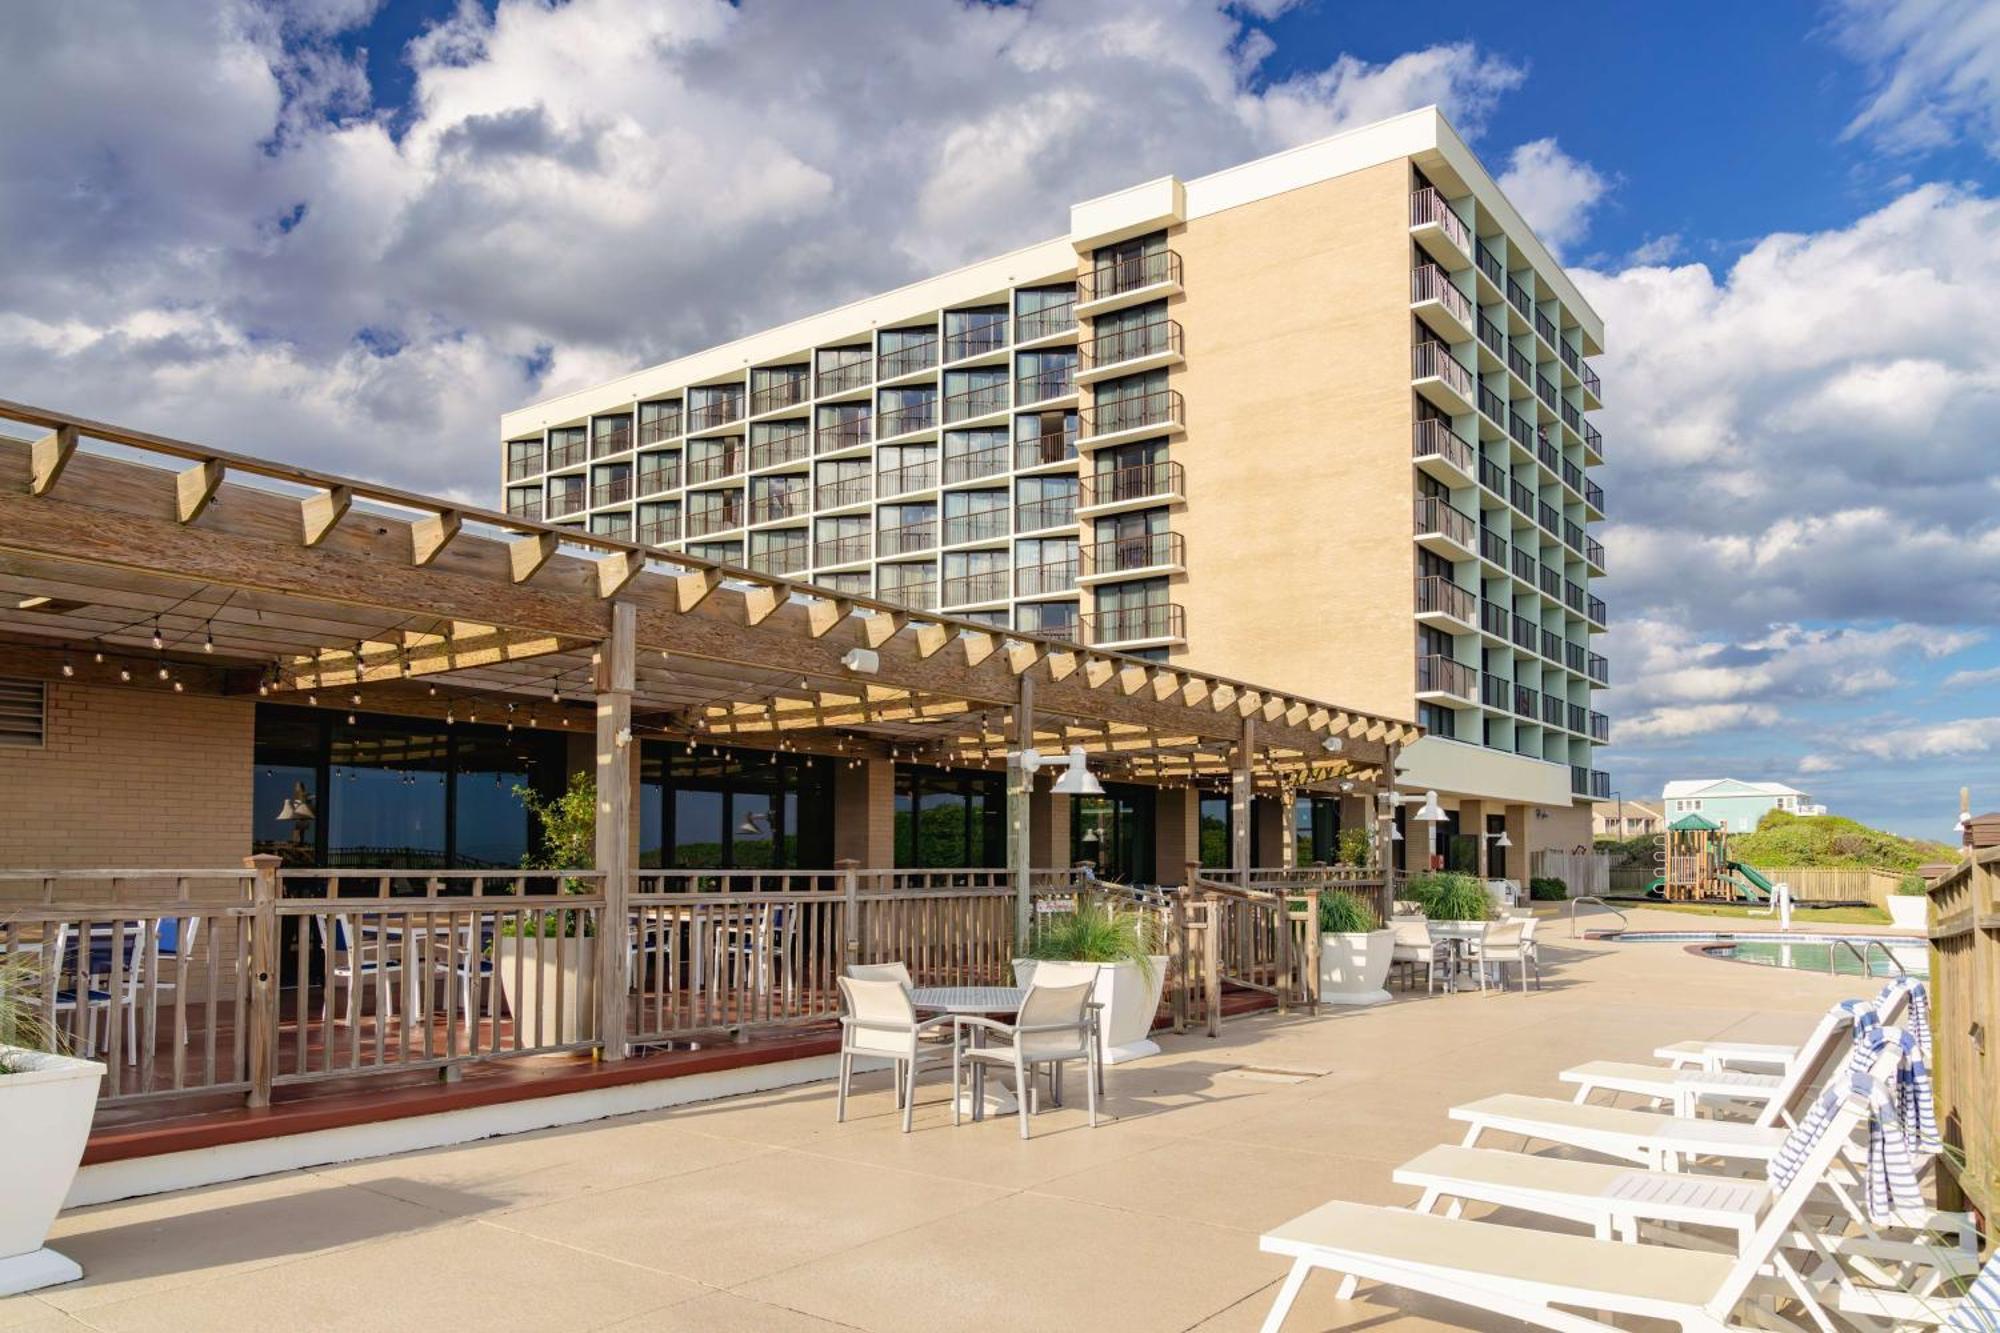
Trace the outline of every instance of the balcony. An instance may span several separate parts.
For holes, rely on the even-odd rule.
[[[1586,563],[1594,574],[1601,576],[1606,572],[1603,544],[1596,539],[1587,536],[1583,537],[1583,551]]]
[[[803,540],[766,547],[749,553],[748,567],[754,571],[772,576],[788,576],[804,572],[808,566],[809,548]]]
[[[1173,532],[1156,532],[1086,544],[1080,548],[1080,580],[1086,582],[1131,577],[1142,574],[1173,573],[1185,568],[1184,536]]]
[[[1593,595],[1586,598],[1585,613],[1586,619],[1591,623],[1601,628],[1607,624],[1606,617],[1606,606],[1604,600]]]
[[[1592,423],[1584,422],[1581,432],[1585,450],[1588,457],[1586,461],[1593,465],[1601,464],[1603,460],[1600,432]]]
[[[1540,630],[1539,643],[1539,651],[1542,657],[1558,663],[1562,660],[1563,639],[1561,635],[1544,627]]]
[[[870,536],[864,532],[818,540],[813,545],[813,564],[817,567],[823,567],[863,562],[870,558]]]
[[[688,414],[687,427],[690,435],[718,429],[742,420],[744,416],[744,397],[740,393],[693,406]]]
[[[1509,710],[1511,701],[1511,683],[1503,678],[1488,674],[1481,677],[1480,686],[1480,703],[1486,707],[1504,712]]]
[[[1566,701],[1556,695],[1545,693],[1541,696],[1541,721],[1549,727],[1561,728],[1565,725]]]
[[[1532,318],[1533,312],[1533,302],[1526,289],[1510,275],[1506,282],[1506,295],[1509,304],[1524,322]]]
[[[749,464],[752,471],[802,461],[811,455],[810,433],[803,422],[795,428],[754,441],[749,445]]]
[[[533,457],[508,457],[506,469],[506,480],[511,483],[540,477],[544,471],[543,449],[537,443]]]
[[[1586,651],[1583,645],[1574,642],[1564,641],[1562,659],[1566,669],[1580,675],[1584,674],[1586,667]]]
[[[1418,698],[1443,697],[1471,703],[1478,699],[1478,671],[1441,654],[1417,657],[1415,689]]]
[[[1146,606],[1112,609],[1079,616],[1078,623],[1084,644],[1097,647],[1136,646],[1153,643],[1185,640],[1185,611],[1180,604],[1160,603]]]
[[[1495,531],[1482,524],[1479,530],[1479,554],[1482,560],[1488,561],[1504,570],[1507,564],[1507,545],[1504,539]]]
[[[1449,501],[1432,493],[1416,499],[1416,545],[1452,560],[1460,560],[1478,552],[1478,520],[1461,508],[1453,508]]]
[[[1563,587],[1563,602],[1569,609],[1580,615],[1585,613],[1585,593],[1581,586],[1570,580],[1564,580]]]
[[[1077,458],[1077,421],[1074,415],[1066,413],[1048,413],[1041,416],[1039,423],[1046,428],[1052,417],[1060,420],[1062,428],[1058,430],[1043,429],[1026,438],[1017,438],[1015,446],[1015,468],[1026,470],[1068,462]]]
[[[805,403],[809,396],[809,378],[802,370],[796,377],[776,381],[753,391],[750,410],[752,415],[761,415]]]
[[[819,483],[814,490],[814,506],[816,510],[825,511],[866,503],[872,499],[872,490],[870,478],[864,475],[856,477],[846,477]]]
[[[680,540],[681,534],[681,522],[678,513],[643,521],[636,528],[636,541],[648,545],[662,545]]]
[[[1559,537],[1561,518],[1559,512],[1550,504],[1545,501],[1537,500],[1536,516],[1539,526],[1552,537]]]
[[[1524,387],[1532,386],[1534,375],[1533,363],[1517,348],[1509,346],[1506,352],[1507,367],[1522,383]]]
[[[600,459],[627,452],[632,448],[632,432],[629,424],[621,423],[595,433],[592,442],[592,458]]]
[[[1076,503],[1074,494],[1055,498],[1046,498],[1017,505],[1015,517],[1015,531],[1023,533],[1075,526]]]
[[[1108,471],[1085,471],[1081,474],[1077,510],[1105,511],[1123,508],[1133,508],[1177,502],[1184,497],[1184,468],[1179,462],[1140,464]]]
[[[1593,741],[1602,744],[1609,742],[1609,727],[1607,714],[1590,710],[1588,714],[1588,734]]]
[[[744,453],[739,449],[731,448],[724,451],[700,456],[692,456],[686,459],[686,471],[689,484],[703,484],[742,473],[744,462]]]
[[[675,411],[639,421],[637,443],[641,447],[679,439],[683,434],[683,419],[677,408]]]
[[[1181,393],[1171,390],[1157,390],[1149,393],[1119,398],[1103,398],[1080,409],[1079,446],[1106,444],[1148,435],[1182,430],[1184,423],[1184,405]]]
[[[1078,560],[1060,560],[1019,567],[1015,570],[1015,583],[1018,596],[1026,597],[1073,593],[1078,586],[1080,568]]]
[[[879,353],[877,361],[877,375],[880,382],[935,369],[938,363],[939,338],[933,334],[905,343],[893,350]]]
[[[1089,263],[1079,274],[1076,314],[1086,316],[1178,293],[1182,288],[1182,262],[1177,252],[1167,249],[1145,254]]]
[[[888,440],[899,436],[918,433],[935,429],[937,425],[937,401],[933,398],[924,398],[898,407],[881,409],[877,414],[877,441]]]
[[[540,522],[543,518],[543,501],[539,497],[509,500],[507,507],[508,516],[534,522]]]
[[[731,497],[726,503],[689,508],[685,515],[686,533],[691,538],[701,537],[743,526],[743,507],[739,498]]]
[[[1559,342],[1556,346],[1559,357],[1563,365],[1573,372],[1577,372],[1581,363],[1580,354],[1575,347],[1565,342]]]
[[[569,467],[579,466],[589,461],[588,443],[580,433],[567,440],[559,441],[552,438],[549,448],[549,470],[554,471]]]
[[[1559,343],[1556,327],[1550,317],[1544,313],[1538,311],[1533,314],[1533,322],[1537,335],[1553,350]]]
[[[681,485],[681,472],[678,456],[670,456],[672,461],[668,463],[646,466],[646,459],[642,457],[636,483],[636,495],[641,496],[655,495],[676,489]]]
[[[1180,363],[1183,359],[1183,332],[1180,323],[1169,319],[1156,319],[1144,325],[1098,335],[1080,342],[1077,381],[1085,383],[1115,375],[1128,374]]]
[[[1602,407],[1601,384],[1598,374],[1588,363],[1580,363],[1580,376],[1587,407],[1593,410]]]
[[[924,462],[879,472],[877,479],[877,493],[880,498],[886,498],[907,493],[932,489],[938,484],[938,465],[933,462]]]
[[[1512,711],[1519,717],[1532,722],[1537,719],[1537,691],[1531,687],[1517,683],[1513,689]]]
[[[822,397],[859,391],[874,384],[874,367],[870,357],[831,366],[822,366],[816,373],[816,394]]]
[[[947,424],[954,424],[993,414],[1007,412],[1009,405],[1009,386],[1004,380],[998,383],[982,385],[947,395],[942,399],[943,419]]]
[[[1016,315],[1016,335],[1019,343],[1027,343],[1075,332],[1077,325],[1076,307],[1074,300],[1066,304]]]
[[[599,482],[592,487],[591,496],[592,507],[598,507],[629,502],[632,497],[632,486],[630,477],[626,476]]]
[[[1519,480],[1510,478],[1508,493],[1511,506],[1524,517],[1532,520],[1534,513],[1535,496],[1533,491]]]
[[[1442,576],[1426,575],[1415,579],[1415,613],[1420,621],[1453,630],[1473,628],[1479,600],[1475,593]]]
[[[937,583],[934,578],[926,579],[912,579],[906,582],[881,585],[879,596],[884,600],[920,610],[934,610],[937,605]],[[886,575],[887,569],[881,572]]]
[[[936,521],[932,519],[880,529],[877,534],[878,555],[883,557],[898,556],[933,549],[938,545],[938,527]]]
[[[1413,269],[1411,300],[1415,313],[1450,343],[1469,341],[1474,336],[1475,314],[1471,300],[1452,283],[1448,274],[1436,265],[1425,264]]]
[[[586,496],[581,487],[568,490],[554,490],[548,495],[546,512],[549,519],[558,519],[581,513],[586,509]]]
[[[942,583],[942,605],[955,606],[1006,600],[1010,594],[1010,574],[1006,569],[946,577]]]
[[[1610,778],[1608,772],[1596,770],[1592,770],[1590,774],[1590,796],[1596,800],[1607,800],[1611,797]]]
[[[1583,766],[1571,765],[1573,794],[1603,800],[1610,798],[1609,775],[1603,771],[1591,770]]]
[[[1590,787],[1590,771],[1586,766],[1571,765],[1571,787],[1573,795],[1588,796]]]
[[[1504,266],[1498,257],[1488,248],[1483,240],[1477,240],[1475,244],[1475,258],[1477,270],[1492,286],[1496,296],[1503,291],[1506,280]]]
[[[1512,641],[1516,647],[1531,653],[1537,650],[1537,637],[1539,628],[1532,619],[1517,614],[1512,617]]]
[[[1537,583],[1542,594],[1553,600],[1560,600],[1562,595],[1562,586],[1564,581],[1559,570],[1546,564],[1540,564],[1537,568],[1538,578]]]
[[[1553,474],[1560,474],[1563,461],[1560,452],[1544,431],[1536,434],[1536,455],[1539,462]]]
[[[1561,520],[1562,528],[1562,538],[1564,545],[1580,555],[1584,548],[1584,537],[1582,527],[1574,521],[1565,517]]]
[[[1584,706],[1577,704],[1568,704],[1566,711],[1566,725],[1567,729],[1580,735],[1585,734],[1588,724],[1588,711]]]
[[[1485,383],[1481,382],[1477,389],[1477,404],[1480,412],[1496,424],[1504,425],[1508,417],[1507,400]]]
[[[1585,478],[1582,485],[1582,492],[1586,506],[1590,510],[1595,518],[1601,518],[1605,515],[1603,489],[1596,483]]]
[[[1457,415],[1470,410],[1474,401],[1475,378],[1471,370],[1455,358],[1444,344],[1425,342],[1412,348],[1412,376],[1419,391],[1448,414]]]
[[[1009,449],[1007,445],[1000,444],[959,454],[947,454],[944,459],[943,478],[945,485],[951,485],[1003,474],[1008,468]]]
[[[1608,686],[1608,661],[1604,656],[1592,653],[1587,656],[1586,676],[1592,683],[1602,686]]]
[[[1536,586],[1538,565],[1534,554],[1516,544],[1510,553],[1510,569],[1515,578],[1532,587]]]
[[[1573,431],[1580,432],[1582,425],[1580,410],[1574,405],[1564,401],[1559,408],[1559,413],[1564,424]]]
[[[949,546],[1007,539],[1010,534],[1010,510],[1003,505],[945,517],[943,531],[944,543]]]
[[[1574,493],[1581,495],[1583,491],[1584,476],[1581,467],[1567,458],[1560,458],[1558,471],[1564,485]]]
[[[833,420],[821,420],[815,426],[815,452],[821,454],[833,453],[869,444],[872,439],[873,420],[870,411],[863,412]]]
[[[1482,487],[1503,501],[1507,498],[1509,476],[1505,469],[1490,459],[1482,455],[1478,461],[1478,481]]]
[[[1023,375],[1016,379],[1015,402],[1016,407],[1024,407],[1069,396],[1076,391],[1076,382],[1066,373],[1056,373],[1044,371],[1033,375]]]
[[[1474,480],[1477,454],[1475,447],[1452,430],[1448,422],[1434,419],[1415,422],[1413,440],[1413,459],[1418,468],[1450,485],[1459,486],[1469,484]]]
[[[1440,263],[1454,270],[1471,264],[1474,249],[1469,228],[1434,188],[1426,187],[1413,192],[1410,197],[1410,224],[1412,235]]]
[[[807,498],[802,486],[796,489],[779,490],[757,495],[750,502],[749,514],[751,524],[762,524],[787,519],[803,517],[807,511]]]
[[[1477,315],[1476,330],[1479,342],[1496,357],[1504,357],[1509,351],[1504,330],[1487,317],[1483,312]]]
[[[1005,349],[1008,344],[1006,322],[1004,318],[970,327],[945,335],[943,355],[947,364],[993,354]]]

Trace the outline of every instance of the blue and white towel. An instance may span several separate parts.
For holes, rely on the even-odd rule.
[[[1802,1121],[1788,1133],[1767,1169],[1767,1176],[1773,1187],[1781,1191],[1788,1187],[1798,1176],[1807,1158],[1826,1133],[1840,1109],[1844,1096],[1841,1087],[1833,1086],[1823,1091]]]
[[[2000,1247],[1996,1247],[1993,1255],[1982,1268],[1950,1317],[1942,1326],[1953,1333],[2000,1333]]]
[[[1930,1056],[1932,1049],[1930,1022],[1930,1010],[1927,987],[1923,981],[1915,978],[1902,978],[1899,983],[1908,992],[1907,1011],[1902,1026],[1915,1035],[1926,1057]]]
[[[1903,1029],[1884,1029],[1879,1022],[1867,1023],[1857,1020],[1852,1051],[1847,1068],[1850,1075],[1858,1078],[1869,1074],[1880,1052],[1893,1041],[1900,1051],[1893,1087],[1894,1108],[1906,1142],[1917,1153],[1927,1158],[1942,1149],[1936,1122],[1933,1085],[1924,1049],[1915,1034]]]
[[[1859,1075],[1854,1081],[1856,1091],[1870,1099],[1869,1146],[1866,1173],[1868,1213],[1875,1222],[1890,1222],[1898,1211],[1924,1208],[1924,1199],[1916,1175],[1915,1165],[1891,1092],[1879,1080]]]

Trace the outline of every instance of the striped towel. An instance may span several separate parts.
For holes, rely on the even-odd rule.
[[[1932,1048],[1929,1007],[1927,986],[1923,981],[1915,978],[1904,978],[1899,982],[1908,992],[1907,1012],[1903,1026],[1915,1035],[1926,1057],[1930,1055]]]
[[[1781,1191],[1796,1180],[1808,1156],[1827,1132],[1843,1101],[1843,1091],[1835,1085],[1823,1091],[1803,1120],[1787,1135],[1767,1169],[1767,1177],[1774,1188]]]
[[[1872,1221],[1891,1222],[1898,1211],[1924,1207],[1924,1198],[1917,1180],[1915,1166],[1891,1090],[1880,1081],[1864,1075],[1853,1078],[1855,1090],[1868,1098],[1870,1104],[1868,1156],[1866,1174],[1868,1211]]]
[[[1952,1333],[2000,1333],[2000,1247],[1996,1247],[1994,1255],[1988,1260],[1943,1326]]]
[[[1904,1029],[1884,1029],[1879,1022],[1857,1024],[1847,1072],[1856,1079],[1868,1074],[1880,1052],[1893,1041],[1900,1050],[1893,1092],[1894,1108],[1906,1141],[1916,1153],[1928,1158],[1942,1149],[1935,1117],[1934,1090],[1923,1047],[1914,1034]]]

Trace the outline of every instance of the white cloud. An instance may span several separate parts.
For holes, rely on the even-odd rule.
[[[1619,744],[1660,740],[1671,740],[1746,728],[1763,728],[1775,725],[1781,720],[1781,711],[1773,705],[1748,703],[1716,703],[1685,706],[1670,706],[1655,708],[1616,721],[1614,739]]]
[[[1497,183],[1552,252],[1559,252],[1581,239],[1588,231],[1590,215],[1610,188],[1610,182],[1593,167],[1566,154],[1553,137],[1532,141],[1516,147]]]
[[[2000,9],[1988,0],[1840,0],[1834,31],[1842,46],[1873,69],[1878,82],[1867,102],[1846,127],[1846,136],[1866,136],[1896,151],[1922,151],[1968,138],[2000,158]]]
[[[1907,763],[1980,754],[2000,748],[2000,716],[1984,716],[1910,726],[1854,736],[1845,742],[1846,748],[1884,762]]]
[[[1680,255],[1685,247],[1679,233],[1668,233],[1653,237],[1633,249],[1627,258],[1629,264],[1637,266],[1663,265]]]
[[[1963,670],[1955,672],[1946,677],[1943,684],[1946,689],[1966,688],[1980,685],[2000,684],[2000,666],[1994,667]]]

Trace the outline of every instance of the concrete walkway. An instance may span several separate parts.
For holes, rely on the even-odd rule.
[[[84,1282],[0,1302],[0,1330],[269,1328],[662,1329],[1255,1329],[1268,1307],[1283,1266],[1256,1250],[1259,1232],[1329,1198],[1400,1204],[1414,1195],[1389,1181],[1394,1166],[1454,1134],[1447,1107],[1497,1090],[1565,1095],[1556,1071],[1587,1058],[1646,1058],[1655,1044],[1690,1036],[1796,1041],[1829,1001],[1875,990],[1869,983],[1693,957],[1679,945],[1570,941],[1565,923],[1548,922],[1543,991],[1399,997],[1392,1005],[1313,1018],[1268,1016],[1231,1023],[1220,1039],[1169,1038],[1165,1056],[1109,1071],[1109,1123],[1089,1131],[1079,1108],[1046,1112],[1023,1144],[1011,1119],[954,1129],[941,1082],[920,1083],[915,1134],[901,1135],[883,1076],[850,1105],[850,1124],[834,1125],[831,1087],[814,1086],[595,1124],[75,1211],[60,1219],[54,1243],[85,1266]],[[1333,1300],[1333,1281],[1309,1282],[1287,1329],[1510,1326],[1487,1314],[1364,1288],[1353,1303]],[[1690,916],[1640,912],[1633,928],[1701,929]]]

